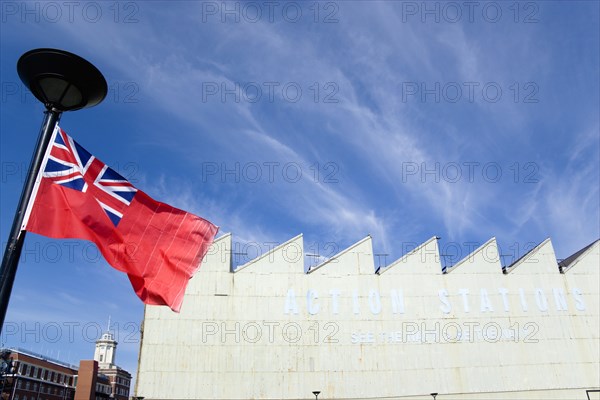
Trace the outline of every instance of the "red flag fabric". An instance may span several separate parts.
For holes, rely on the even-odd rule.
[[[57,126],[42,166],[25,218],[24,230],[54,238],[77,238],[94,242],[108,263],[115,268],[127,274],[135,292],[145,304],[166,305],[179,313],[188,281],[198,269],[218,230],[217,226],[204,219],[155,200],[136,188],[123,177],[89,153]]]

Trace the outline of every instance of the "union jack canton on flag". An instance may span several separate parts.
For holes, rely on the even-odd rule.
[[[92,155],[77,143],[63,131],[59,130],[56,135],[43,174],[43,178],[48,178],[55,183],[80,192],[85,192],[89,191],[116,227],[122,218],[125,211],[135,196],[137,189],[122,176]]]

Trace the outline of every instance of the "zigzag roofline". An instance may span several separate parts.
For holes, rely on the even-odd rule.
[[[579,250],[563,260],[557,263],[560,273],[566,273],[582,259],[588,255],[600,243],[600,239],[598,239]],[[435,240],[439,240],[439,236],[432,237],[390,264],[373,271],[374,275],[381,275],[392,268],[397,266],[421,250]],[[283,248],[293,242],[303,238],[303,234],[301,233],[250,261],[229,272],[237,273],[253,265]],[[371,236],[367,236],[314,267],[307,269],[304,263],[304,270],[306,274],[310,274],[337,259],[367,241],[373,240]],[[503,274],[509,274],[533,255],[537,253],[542,247],[551,242],[551,238],[547,238],[508,266],[504,266],[501,270]],[[468,260],[491,244],[496,242],[496,238],[492,237],[486,242],[471,253],[462,259],[453,266],[446,269],[447,273],[462,265]],[[226,233],[215,240],[213,244],[216,244],[231,237],[233,233]],[[440,257],[439,248],[437,248],[437,256]],[[232,249],[224,249],[231,254]]]

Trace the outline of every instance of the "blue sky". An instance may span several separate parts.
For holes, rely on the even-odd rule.
[[[154,198],[203,216],[234,235],[237,265],[303,232],[306,251],[326,258],[370,234],[382,261],[389,263],[436,234],[449,266],[495,235],[506,265],[549,236],[559,258],[564,258],[600,237],[599,3],[591,1],[479,2],[471,6],[464,3],[368,1],[326,2],[188,2],[3,2],[1,20],[1,196],[0,237],[4,249],[26,169],[41,121],[43,108],[20,83],[15,66],[20,54],[37,47],[63,48],[89,60],[102,71],[109,85],[108,97],[98,107],[62,115],[61,126],[82,145]],[[27,238],[3,332],[2,345],[23,347],[73,363],[93,356],[93,343],[111,316],[119,341],[117,363],[134,373],[139,345],[137,332],[144,311],[125,275],[109,267],[89,244],[72,240],[57,241],[30,234]]]

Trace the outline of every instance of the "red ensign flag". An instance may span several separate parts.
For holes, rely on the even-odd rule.
[[[173,310],[179,313],[187,283],[200,266],[201,261],[212,243],[218,228],[207,220],[155,200],[136,188],[124,178],[85,150],[57,126],[42,166],[25,218],[23,229],[52,238],[73,238],[89,240],[95,243],[104,257],[111,266],[127,274],[136,293],[145,304],[167,305]]]

